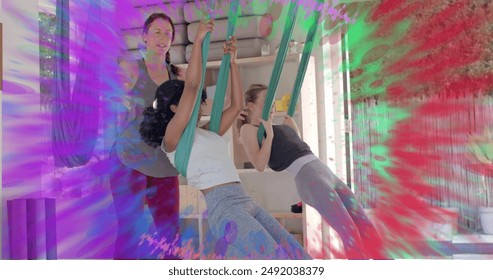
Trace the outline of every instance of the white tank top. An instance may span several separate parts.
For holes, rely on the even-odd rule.
[[[238,173],[234,164],[228,152],[229,150],[228,143],[224,138],[213,132],[199,128],[197,128],[195,132],[194,140],[187,169],[187,178],[188,184],[200,190],[207,189],[218,185],[236,181],[240,181]],[[166,153],[173,166],[176,166],[175,161],[175,156],[176,150],[167,154],[162,144],[161,149]]]

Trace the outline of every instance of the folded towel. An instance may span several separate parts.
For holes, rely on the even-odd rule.
[[[134,8],[127,8],[123,11],[120,11],[125,14],[118,18],[118,26],[122,29],[142,28],[145,21],[152,13],[163,13],[169,16],[175,25],[178,24],[182,24],[186,23],[184,17],[183,8],[186,3],[178,2],[173,2],[173,3],[145,6]]]

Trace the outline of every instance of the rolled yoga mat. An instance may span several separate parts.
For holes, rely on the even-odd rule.
[[[205,1],[201,1],[197,7],[196,2],[190,2],[186,4],[183,9],[184,11],[184,17],[186,22],[191,23],[199,22],[205,18],[205,13],[207,10]],[[255,3],[252,2],[246,5],[240,5],[240,11],[239,16],[263,15],[269,12],[270,6],[270,1],[255,1]],[[221,3],[216,5],[216,12],[215,16],[216,20],[224,19],[228,19],[228,12],[230,8],[230,4],[229,1],[224,1]]]
[[[237,39],[264,38],[270,35],[271,26],[266,26],[266,22],[262,20],[262,16],[248,16],[244,17],[239,17],[237,21],[235,35]],[[221,20],[216,20],[213,33],[211,35],[211,42],[224,41],[227,30],[228,21],[226,18]],[[199,25],[199,22],[188,24],[187,33],[189,41],[193,43],[197,29]]]
[[[257,38],[251,39],[243,39],[237,41],[237,58],[242,59],[240,58],[256,57],[261,56],[261,48],[262,44],[266,44],[268,43],[265,39]],[[210,44],[208,61],[217,61],[221,60],[224,53],[223,49],[223,45],[225,41],[215,42]],[[186,47],[186,58],[187,62],[190,58],[192,49],[192,43]]]
[[[127,49],[137,49],[142,46],[145,46],[142,37],[142,27],[138,27],[140,28],[128,29],[122,30],[122,36],[125,43]],[[175,27],[175,34],[173,42],[172,41],[172,46],[177,45],[186,45],[189,43],[187,33],[187,26],[183,24],[176,24]]]

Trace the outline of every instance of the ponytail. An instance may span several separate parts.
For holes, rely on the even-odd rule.
[[[172,73],[176,76],[179,76],[181,71],[182,70],[173,64],[171,64],[170,52],[169,51],[166,53],[166,57],[165,60],[168,65],[170,65]]]

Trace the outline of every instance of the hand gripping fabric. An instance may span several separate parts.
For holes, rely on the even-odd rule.
[[[181,138],[177,148],[176,157],[176,167],[179,172],[186,176],[186,172],[188,165],[191,149],[193,144],[195,129],[197,122],[198,114],[200,106],[200,98],[203,87],[205,74],[210,41],[210,33],[208,33],[204,39],[202,46],[202,77],[198,93],[196,94],[198,95],[192,114],[191,118]],[[219,131],[223,108],[227,83],[229,77],[230,63],[230,54],[223,55],[223,58],[220,67],[213,106],[211,116],[211,121],[209,125],[210,130],[218,133]],[[236,29],[236,24],[238,16],[238,12],[239,0],[233,0],[230,5],[227,35],[225,39],[229,39],[234,33]],[[210,1],[210,11],[214,11],[214,1]],[[210,19],[210,12],[207,18]]]
[[[203,41],[202,46],[202,76],[199,88],[197,94],[197,98],[193,110],[191,117],[182,135],[178,144],[176,152],[175,157],[176,168],[178,172],[185,176],[186,176],[188,164],[193,143],[196,125],[197,125],[197,119],[201,101],[200,97],[203,89],[204,79],[206,68],[207,59],[209,50],[210,40],[210,33],[207,33]],[[215,6],[215,1],[211,0],[209,3],[209,12],[207,18],[207,20],[211,19],[211,15],[214,10]]]
[[[231,55],[228,53],[223,56],[219,70],[215,93],[214,97],[214,101],[211,114],[211,119],[209,125],[209,130],[214,132],[219,133],[221,119],[224,105],[225,95],[228,80],[229,76],[230,66],[230,59]],[[228,27],[226,36],[226,40],[229,40],[231,36],[235,33],[236,28],[236,24],[238,16],[238,12],[239,0],[235,0],[231,1],[230,6],[228,17]]]

